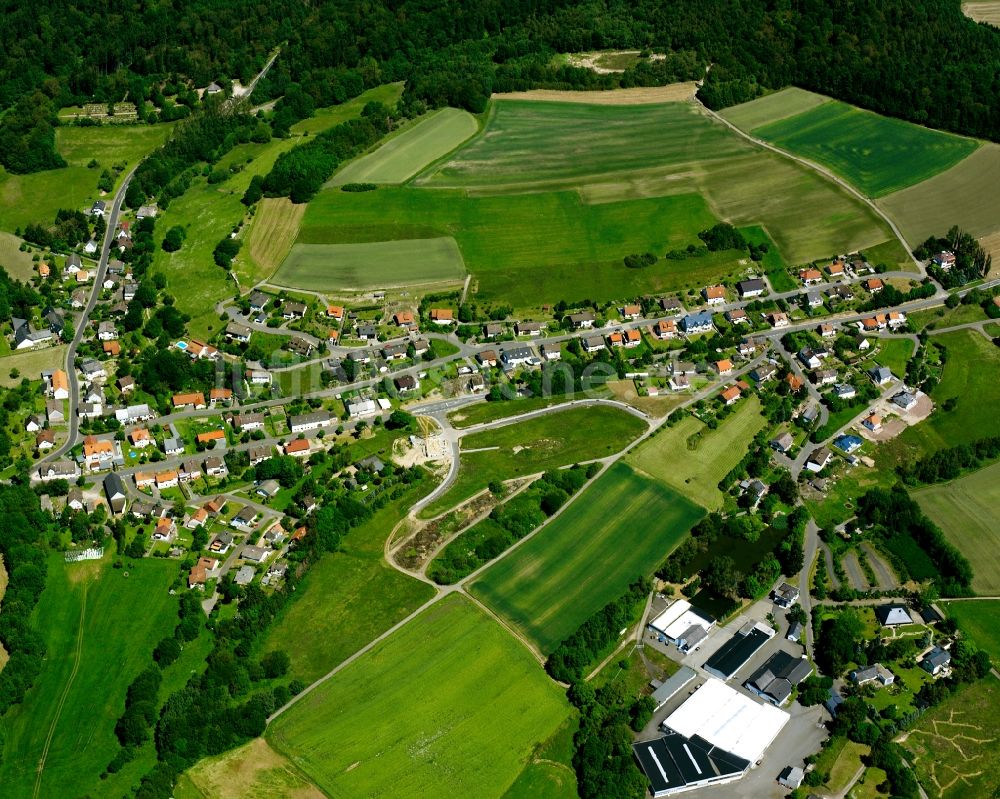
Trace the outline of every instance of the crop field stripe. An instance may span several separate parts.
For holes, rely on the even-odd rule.
[[[946,537],[973,565],[973,587],[977,593],[988,595],[1000,595],[1000,519],[995,511],[1000,501],[1000,462],[947,483],[928,487],[912,492],[923,511],[944,531]]]
[[[259,203],[248,238],[248,248],[250,256],[260,268],[260,277],[271,276],[287,255],[298,234],[299,227],[306,210],[306,205],[292,203],[288,198],[265,198]]]
[[[916,184],[952,167],[974,152],[979,145],[977,141],[864,111],[840,102],[831,102],[754,130],[754,135],[798,155],[812,159],[828,167],[871,197],[880,197],[905,187]]]
[[[478,131],[478,126],[475,117],[463,110],[452,108],[444,108],[383,144],[374,151],[352,162],[334,176],[331,185],[340,186],[350,182],[402,183],[435,161],[445,156]]]
[[[831,101],[828,97],[795,87],[790,87],[748,102],[720,110],[720,115],[746,132],[752,132],[757,128],[804,112]]]
[[[468,599],[456,595],[444,598],[295,705],[268,728],[267,739],[332,798],[379,795],[383,797],[474,796],[499,799],[520,774],[535,744],[548,738],[569,717],[570,709],[560,688],[549,680],[524,646]]]
[[[619,462],[587,488],[554,520],[526,543],[496,563],[471,585],[471,591],[537,643],[542,652],[550,652],[592,614],[621,593],[633,579],[649,574],[679,543],[704,512],[683,496]]]

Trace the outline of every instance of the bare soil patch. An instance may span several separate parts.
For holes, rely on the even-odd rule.
[[[604,91],[571,91],[540,89],[520,92],[502,93],[494,93],[493,100],[527,100],[608,105],[635,105],[689,101],[693,99],[697,84],[692,81],[658,87],[642,87]]]

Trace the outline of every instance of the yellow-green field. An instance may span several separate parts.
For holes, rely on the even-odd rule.
[[[950,482],[935,485],[912,492],[923,511],[943,530],[948,540],[963,553],[973,566],[973,590],[982,595],[1000,595],[1000,517],[996,511],[1000,500],[1000,462]]]
[[[746,132],[751,132],[758,127],[797,115],[830,101],[828,97],[795,87],[790,87],[759,98],[752,101],[721,110],[720,115]]]
[[[529,761],[534,746],[544,741],[571,715],[562,688],[551,681],[524,646],[487,614],[465,598],[455,595],[443,599],[308,695],[272,723],[266,734],[269,743],[299,768],[329,797],[421,798],[431,796],[501,798]]]
[[[25,282],[37,274],[31,253],[20,251],[22,239],[7,232],[0,232],[0,264],[11,277]]]
[[[270,276],[287,256],[298,233],[299,227],[307,206],[303,204],[294,204],[287,198],[264,198],[259,203],[247,237],[247,257],[240,273],[248,278],[247,284],[252,285]],[[251,266],[257,267],[251,274]]]
[[[760,411],[760,402],[755,396],[742,401],[735,411],[715,430],[709,430],[695,417],[687,416],[671,428],[664,428],[625,457],[627,461],[639,470],[661,481],[710,510],[715,510],[722,505],[722,496],[717,484],[744,457],[753,438],[767,423]]]
[[[331,183],[336,186],[357,182],[385,183],[389,184],[402,183],[461,144],[478,130],[476,118],[462,109],[446,108],[438,111],[391,139],[374,151],[350,163],[336,174]]]

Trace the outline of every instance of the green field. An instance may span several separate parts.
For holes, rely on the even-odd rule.
[[[960,628],[972,638],[980,648],[988,652],[995,663],[1000,663],[1000,625],[997,618],[1000,613],[1000,600],[951,601],[945,605],[948,616],[956,620]]]
[[[403,517],[419,492],[410,491],[402,497],[388,504],[364,523],[345,534],[339,552],[327,554],[316,563],[297,586],[293,599],[269,628],[261,646],[261,652],[282,648],[290,655],[292,675],[306,682],[315,680],[431,598],[435,592],[433,588],[390,567],[383,558],[383,545],[390,532]]]
[[[571,764],[574,752],[573,737],[579,723],[577,719],[570,719],[547,741],[537,748],[531,760],[502,799],[578,799],[577,781],[575,772]]]
[[[629,455],[626,460],[642,472],[660,480],[706,508],[714,510],[722,506],[722,495],[717,485],[737,464],[744,457],[753,438],[766,424],[757,398],[753,397],[741,402],[734,413],[725,419],[717,429],[712,431],[694,417],[687,416],[671,428],[664,428]]]
[[[21,281],[27,281],[37,274],[35,264],[32,259],[32,253],[22,252],[20,248],[23,240],[12,234],[0,231],[0,264],[11,277]]]
[[[952,225],[958,225],[975,236],[983,236],[1000,230],[1000,145],[987,143],[953,167],[917,184],[879,199],[879,205],[893,217],[910,243],[916,245],[930,236],[943,236]]]
[[[334,177],[332,184],[338,186],[354,182],[366,182],[390,184],[402,183],[430,164],[446,155],[475,133],[478,127],[475,117],[465,111],[454,108],[446,108],[434,113],[390,140],[374,151],[349,164]]]
[[[166,253],[157,245],[153,268],[167,275],[169,293],[176,298],[177,307],[192,317],[187,327],[194,338],[208,338],[222,326],[214,309],[215,303],[236,293],[236,287],[226,271],[215,265],[212,253],[220,239],[239,224],[248,210],[240,201],[253,176],[267,174],[280,154],[303,142],[300,134],[284,139],[275,139],[265,144],[239,144],[215,165],[223,170],[235,165],[241,169],[222,183],[210,185],[204,177],[196,177],[187,193],[175,200],[157,218],[157,243],[171,226],[179,225],[185,228],[187,236],[181,249],[174,253]],[[396,85],[388,85],[371,90],[348,102],[328,110],[322,108],[307,129],[313,134],[358,115],[368,101],[393,102],[401,89]],[[245,289],[254,284],[266,270],[252,260],[249,247],[245,246],[233,263],[233,271]]]
[[[97,779],[119,748],[113,729],[124,707],[125,690],[134,677],[150,663],[153,647],[176,626],[178,601],[167,593],[177,574],[177,564],[159,560],[141,560],[129,565],[127,572],[112,569],[108,561],[66,565],[58,553],[49,558],[47,584],[34,614],[34,626],[45,638],[47,654],[42,670],[23,702],[4,718],[5,737],[0,778],[6,796],[31,796],[38,766],[49,732],[53,732],[42,774],[40,796],[122,795],[151,763],[135,762],[107,783]]]
[[[804,156],[828,167],[868,196],[880,197],[927,179],[954,166],[972,153],[978,146],[978,142],[865,111],[840,102],[830,102],[754,130],[754,135],[799,156]]]
[[[898,377],[902,378],[906,373],[906,367],[914,351],[914,342],[906,338],[877,340],[879,351],[872,360],[879,365],[887,367]],[[861,411],[856,410],[854,416]]]
[[[986,799],[995,795],[997,770],[1000,765],[1000,748],[995,744],[1000,737],[1000,682],[990,675],[981,680],[966,686],[926,713],[907,737],[904,747],[915,756],[912,761],[919,782],[931,799]]]
[[[496,622],[464,598],[453,596],[442,600],[308,696],[272,723],[267,732],[268,741],[302,770],[330,797],[401,797],[454,796],[501,797],[520,775],[536,744],[546,740],[569,717],[570,709],[560,688],[550,681],[525,648]]]
[[[68,167],[25,175],[12,175],[0,168],[0,229],[12,232],[33,222],[52,224],[58,209],[84,209],[100,196],[96,186],[102,170],[123,163],[127,169],[133,167],[147,154],[167,140],[172,126],[163,124],[154,126],[60,127],[56,129],[57,149],[67,162]],[[100,164],[100,168],[87,168],[93,158]]]
[[[268,282],[276,285],[318,291],[359,290],[437,283],[463,280],[466,274],[461,253],[453,237],[441,237],[361,243],[335,244],[295,243],[288,257]]]
[[[458,474],[450,488],[422,511],[422,515],[431,517],[456,505],[485,488],[493,480],[505,480],[579,462],[602,458],[620,451],[646,430],[646,424],[635,416],[614,407],[599,406],[571,408],[489,430],[473,433],[461,440],[462,452]]]
[[[608,602],[618,597],[631,581],[641,575],[648,575],[683,538],[703,512],[684,496],[618,462],[576,497],[563,512],[532,538],[493,565],[471,585],[472,592],[511,621],[547,653]]]
[[[973,590],[982,595],[1000,595],[1000,517],[996,511],[1000,498],[1000,462],[992,465],[948,483],[935,485],[912,492],[923,510],[944,532],[949,541],[963,553],[973,566]],[[1000,621],[996,626],[1000,633]]]
[[[720,115],[744,131],[750,132],[759,127],[785,119],[810,110],[831,100],[827,97],[795,87],[787,88],[751,101],[721,110]]]
[[[471,404],[449,413],[447,418],[454,428],[463,429],[478,424],[494,421],[511,416],[519,415],[555,405],[567,403],[575,399],[579,399],[582,395],[564,395],[565,396],[519,398],[515,400],[496,402],[484,402]],[[599,392],[595,391],[588,394],[602,394],[610,396],[606,391]]]
[[[896,459],[930,454],[945,448],[969,443],[992,433],[996,423],[996,408],[1000,407],[1000,382],[996,378],[1000,365],[1000,351],[976,331],[961,330],[935,336],[934,341],[947,347],[948,358],[940,381],[931,394],[937,408],[928,419],[906,430],[894,440],[882,446],[888,456]],[[943,404],[949,400],[954,400],[954,408],[945,411]]]
[[[0,357],[0,386],[11,386],[19,384],[25,376],[32,380],[40,379],[40,372],[47,369],[55,369],[65,365],[67,345],[59,345],[36,350],[27,350],[16,352]],[[13,378],[9,375],[13,369],[18,369],[19,377]]]

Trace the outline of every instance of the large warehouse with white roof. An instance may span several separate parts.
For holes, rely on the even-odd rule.
[[[683,651],[696,647],[704,639],[715,624],[715,620],[703,612],[693,607],[687,600],[679,599],[668,607],[648,625],[651,630],[663,636]]]

